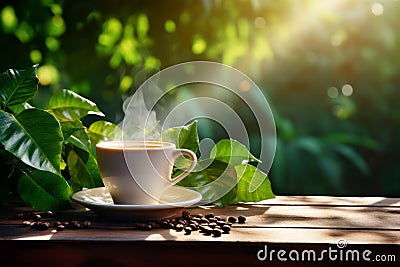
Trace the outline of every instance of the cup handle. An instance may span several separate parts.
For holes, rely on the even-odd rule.
[[[185,155],[189,157],[191,159],[191,163],[189,167],[186,169],[185,169],[183,173],[174,178],[169,177],[168,180],[173,184],[175,184],[182,180],[187,176],[189,175],[191,171],[193,171],[197,163],[197,157],[195,153],[190,150],[186,149],[176,149],[174,152],[174,159],[181,155]]]

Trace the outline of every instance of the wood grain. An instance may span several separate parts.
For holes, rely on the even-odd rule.
[[[223,209],[210,206],[206,206],[188,209],[193,214],[204,213],[212,213],[223,217],[244,215],[247,219],[246,224],[234,224],[231,234],[215,238],[195,232],[188,236],[174,230],[154,229],[149,232],[135,229],[133,222],[115,222],[98,218],[91,211],[73,211],[62,214],[64,220],[90,220],[94,223],[90,229],[70,230],[54,233],[47,231],[35,231],[28,228],[19,228],[20,221],[10,219],[12,209],[2,213],[0,220],[0,240],[34,240],[103,241],[138,241],[161,240],[178,241],[209,241],[248,242],[305,243],[334,243],[341,239],[346,239],[349,243],[358,244],[400,244],[400,214],[399,199],[380,198],[374,197],[369,198],[319,197],[277,197],[276,199],[254,204],[246,204],[232,205]],[[18,207],[12,212],[19,212],[24,211],[24,207]]]
[[[261,202],[232,205],[223,209],[210,206],[204,206],[188,209],[193,214],[203,214],[212,213],[223,217],[244,215],[247,219],[246,224],[234,224],[230,233],[217,238],[196,232],[189,235],[169,229],[154,229],[150,231],[138,230],[133,222],[117,222],[101,218],[90,211],[82,209],[55,214],[55,218],[46,220],[91,220],[92,226],[87,229],[68,229],[54,233],[50,230],[39,231],[21,227],[21,220],[12,219],[16,213],[34,211],[20,202],[0,208],[0,257],[6,266],[98,266],[267,266],[303,266],[304,262],[259,261],[256,256],[258,251],[268,245],[268,249],[280,250],[313,250],[320,252],[331,247],[338,250],[337,243],[340,239],[348,244],[347,248],[362,250],[369,249],[375,254],[393,255],[400,261],[400,198],[364,197],[293,196],[279,196],[274,199]],[[325,259],[320,262],[311,262],[316,266],[322,264],[345,265],[349,262],[336,262]],[[378,266],[398,266],[398,262],[387,262]],[[364,266],[365,262],[351,262],[359,266]]]

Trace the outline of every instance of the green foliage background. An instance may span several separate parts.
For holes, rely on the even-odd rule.
[[[196,60],[212,60],[233,66],[251,77],[263,91],[272,106],[277,125],[278,143],[276,156],[270,175],[272,186],[276,194],[384,195],[398,197],[400,190],[400,166],[398,158],[400,127],[400,96],[398,90],[400,79],[400,38],[400,1],[384,0],[379,2],[367,0],[341,1],[297,0],[197,1],[193,0],[141,1],[67,1],[51,0],[29,1],[6,1],[0,2],[0,73],[10,68],[23,69],[39,63],[38,74],[41,85],[33,104],[39,107],[45,107],[53,93],[68,88],[94,101],[105,114],[108,121],[119,122],[122,118],[121,102],[147,77],[158,70],[182,62]],[[257,157],[258,140],[255,132],[250,148]],[[206,133],[219,137],[218,129],[212,129]],[[84,121],[88,126],[92,119],[89,115]],[[253,130],[256,125],[249,125],[249,131]],[[238,103],[234,110],[241,108]]]

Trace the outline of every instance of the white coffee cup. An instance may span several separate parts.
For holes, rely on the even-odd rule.
[[[102,179],[104,184],[109,191],[112,198],[115,204],[140,205],[149,205],[160,204],[160,198],[164,191],[183,179],[194,169],[197,161],[197,156],[192,151],[185,149],[177,149],[175,145],[167,142],[149,141],[107,141],[96,144],[96,156]],[[179,155],[185,155],[189,157],[191,161],[190,166],[181,174],[175,178],[171,178],[174,161]]]

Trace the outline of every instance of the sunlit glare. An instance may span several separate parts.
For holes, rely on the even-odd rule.
[[[335,87],[330,87],[329,89],[328,87],[327,93],[330,98],[336,98],[338,95],[338,89]]]
[[[335,11],[343,8],[344,0],[325,0],[321,1],[310,1],[309,4],[301,8],[303,10],[296,10],[290,21],[290,30],[292,33],[291,43],[294,44],[293,41],[295,37],[297,41],[297,36],[302,36],[306,32],[311,30],[319,25],[331,20],[335,17]],[[345,32],[339,30],[333,37],[332,35],[331,44],[334,46],[340,46],[347,36]],[[303,38],[298,38],[299,41]]]
[[[371,11],[374,15],[379,16],[383,14],[384,10],[384,8],[382,4],[378,2],[376,2],[371,5]]]
[[[55,67],[51,65],[42,65],[44,66],[40,66],[37,71],[37,75],[39,79],[41,85],[45,86],[50,85],[50,84],[59,82],[59,72],[56,67]]]
[[[254,23],[257,29],[258,28],[264,28],[266,24],[265,19],[262,17],[257,17],[254,21]]]
[[[343,84],[342,91],[343,95],[348,96],[352,95],[353,93],[353,87],[349,84],[345,84],[344,86]]]

